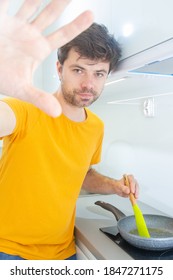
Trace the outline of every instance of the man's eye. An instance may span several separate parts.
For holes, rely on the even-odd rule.
[[[104,77],[104,74],[99,72],[95,74],[98,76],[96,77],[101,77],[99,78]]]
[[[82,74],[82,70],[77,68],[73,70],[75,72],[80,74],[81,72]]]

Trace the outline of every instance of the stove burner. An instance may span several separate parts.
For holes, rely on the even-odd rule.
[[[122,238],[118,231],[117,226],[110,226],[112,227],[108,227],[100,228],[100,229],[103,233],[115,243],[128,254],[134,259],[139,260],[173,260],[173,251],[172,249],[163,251],[144,250],[139,248],[137,248],[131,245]]]

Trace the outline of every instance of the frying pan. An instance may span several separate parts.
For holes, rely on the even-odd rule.
[[[161,215],[144,214],[144,218],[150,234],[151,238],[141,237],[139,236],[136,228],[136,224],[134,215],[130,216],[127,216],[114,206],[108,203],[101,201],[96,201],[95,204],[100,206],[105,209],[113,213],[117,221],[117,227],[121,236],[125,240],[130,244],[138,248],[148,250],[156,251],[160,251],[173,248],[173,218]]]

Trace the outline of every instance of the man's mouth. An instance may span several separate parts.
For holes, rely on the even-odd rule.
[[[85,99],[89,99],[94,96],[90,93],[79,93],[78,95],[83,98]]]

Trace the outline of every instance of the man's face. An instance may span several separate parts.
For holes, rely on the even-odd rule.
[[[69,104],[80,108],[89,106],[99,97],[102,91],[109,72],[109,63],[101,61],[94,61],[87,58],[81,57],[77,52],[72,49],[69,53],[68,57],[62,66],[58,61],[57,66],[58,72],[61,82],[61,88],[63,97],[65,101]]]

